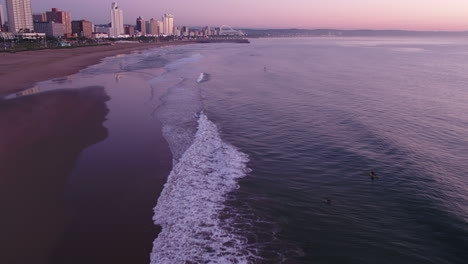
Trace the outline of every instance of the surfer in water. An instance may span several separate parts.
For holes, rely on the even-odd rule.
[[[378,177],[374,171],[372,170],[369,174],[370,177],[372,181],[375,179],[379,178]]]

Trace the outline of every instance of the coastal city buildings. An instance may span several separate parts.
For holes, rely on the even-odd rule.
[[[93,25],[90,21],[84,20],[80,20],[78,21],[72,21],[72,33],[75,34],[80,37],[88,38],[92,38],[93,30]]]
[[[181,31],[181,35],[187,37],[185,36],[189,36],[189,27],[185,26],[183,26]]]
[[[162,35],[164,30],[164,25],[162,21],[157,21],[158,25],[158,29],[159,35]]]
[[[113,2],[111,6],[111,28],[110,33],[111,37],[117,37],[124,34],[125,30],[124,31],[123,14],[123,10],[119,8],[116,2]]]
[[[149,22],[148,20],[147,33],[150,35],[154,36],[158,36],[159,34],[158,21],[152,18]]]
[[[203,30],[203,32],[204,36],[208,36],[211,35],[211,30],[209,26],[206,26]]]
[[[109,26],[99,25],[97,27],[96,25],[94,32],[97,33],[107,34],[109,38],[111,29]]]
[[[47,17],[45,13],[34,13],[33,16],[33,22],[47,22]]]
[[[135,27],[130,25],[125,25],[124,27],[125,31],[125,35],[134,36],[135,34]]]
[[[136,23],[136,27],[138,31],[139,31],[142,36],[146,35],[146,25],[145,21],[142,16],[141,16],[137,18]]]
[[[52,8],[51,11],[46,12],[47,22],[53,22],[62,24],[64,29],[64,33],[65,37],[73,37],[72,33],[71,22],[71,13],[69,12],[63,11],[59,11],[58,8]]]
[[[64,29],[63,24],[60,23],[56,23],[52,21],[50,22],[34,22],[34,31],[37,33],[45,33],[46,36],[50,37],[54,37],[56,38],[64,36]]]
[[[5,22],[4,19],[3,7],[4,6],[0,5],[0,32],[2,32],[3,26]]]
[[[164,14],[162,19],[163,21],[163,25],[164,29],[162,33],[163,35],[167,35],[169,36],[174,35],[174,16],[171,14]]]
[[[34,29],[33,23],[32,14],[31,0],[6,0],[6,5],[8,17],[9,25],[9,30],[14,33],[31,33]]]
[[[177,26],[174,22],[174,15],[165,13],[162,17],[161,22],[153,18],[146,22],[141,15],[136,21],[136,25],[124,25],[123,10],[118,6],[117,2],[112,2],[111,7],[111,16],[109,21],[95,27],[90,21],[84,20],[76,20],[72,22],[71,17],[71,12],[65,11],[61,11],[57,8],[51,8],[50,11],[32,13],[31,0],[5,0],[7,13],[9,22],[5,23],[6,17],[0,4],[0,31],[4,32],[8,31],[23,38],[30,36],[26,34],[44,33],[40,36],[46,35],[51,37],[68,38],[82,37],[87,38],[91,38],[98,36],[101,38],[125,38],[138,36],[159,37],[157,36],[172,37],[204,37],[224,35],[228,35],[226,30],[222,28],[215,28],[214,30],[208,26],[201,28],[191,29],[185,26]]]

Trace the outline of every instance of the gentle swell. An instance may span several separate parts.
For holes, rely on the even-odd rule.
[[[238,188],[237,179],[246,176],[248,157],[229,144],[222,141],[217,128],[204,114],[200,114],[197,131],[193,143],[174,166],[163,191],[154,210],[154,223],[162,227],[162,231],[154,242],[153,252],[151,254],[151,263],[155,264],[176,263],[247,263],[248,254],[245,248],[246,240],[242,237],[232,234],[222,227],[220,215],[225,206],[226,195]]]

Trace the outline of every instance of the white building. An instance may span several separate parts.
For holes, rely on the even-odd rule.
[[[117,37],[121,35],[125,34],[123,19],[123,10],[119,8],[116,2],[112,2],[111,13],[111,29],[110,36],[113,37]]]
[[[9,25],[9,29],[11,32],[18,33],[32,32],[34,29],[32,13],[31,0],[6,0],[6,5],[8,17]]]
[[[170,14],[164,14],[163,19],[163,34],[166,35],[174,35],[174,16]]]

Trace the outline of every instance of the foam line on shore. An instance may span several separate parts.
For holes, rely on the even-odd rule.
[[[227,232],[222,226],[220,219],[220,214],[223,209],[227,194],[238,188],[237,179],[246,176],[248,157],[231,145],[226,143],[221,139],[216,125],[208,119],[205,114],[200,114],[198,122],[198,129],[193,143],[174,167],[154,210],[154,222],[162,227],[162,231],[154,242],[153,251],[151,255],[151,264],[182,263],[189,261],[195,263],[247,263],[248,255],[244,247],[246,242],[245,238]]]

